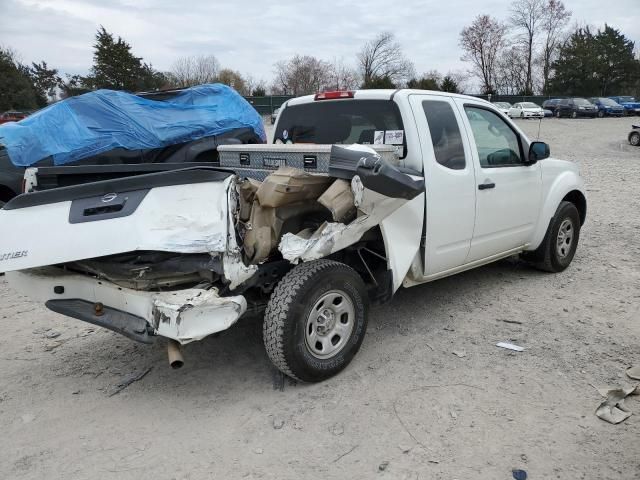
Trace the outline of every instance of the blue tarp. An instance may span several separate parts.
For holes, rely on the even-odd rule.
[[[0,143],[6,147],[10,160],[17,166],[29,166],[49,156],[53,156],[54,164],[61,165],[76,161],[120,147],[131,150],[158,148],[221,134],[234,129],[249,127],[265,142],[266,137],[261,117],[249,103],[230,87],[220,84],[206,84],[187,89],[169,100],[163,101],[148,100],[129,93],[109,90],[99,90],[58,102],[39,111],[19,122],[0,125]]]

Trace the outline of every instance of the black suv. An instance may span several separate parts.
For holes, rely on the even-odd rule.
[[[551,112],[555,114],[556,109],[560,101],[560,99],[547,99],[549,100],[545,100],[542,104],[542,108],[545,109],[550,110]]]
[[[598,113],[598,107],[594,105],[584,98],[569,98],[565,99],[561,99],[557,105],[554,113],[557,118],[566,117],[576,118],[581,117],[588,117],[595,118]]]

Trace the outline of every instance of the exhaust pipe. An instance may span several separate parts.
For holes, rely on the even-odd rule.
[[[182,354],[181,348],[181,344],[173,339],[168,339],[168,356],[169,364],[173,369],[177,369],[181,368],[184,364],[184,360]]]

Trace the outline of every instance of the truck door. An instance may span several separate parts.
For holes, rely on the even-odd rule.
[[[476,184],[471,147],[467,139],[463,134],[461,112],[456,109],[453,99],[447,96],[415,94],[409,97],[419,136],[423,159],[426,190],[426,222],[424,246],[424,270],[425,276],[437,274],[464,264],[469,251],[474,227],[476,192]]]
[[[525,156],[528,146],[517,130],[501,115],[485,105],[471,101],[456,99],[459,110],[464,112],[468,135],[473,148],[473,161],[476,171],[477,186],[475,226],[467,263],[484,259],[522,247],[530,241],[538,216],[542,192],[541,168],[539,164],[525,165]]]

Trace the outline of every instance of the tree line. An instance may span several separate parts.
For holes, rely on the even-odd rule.
[[[558,95],[603,96],[632,92],[640,94],[640,59],[636,55],[634,43],[618,30],[606,24],[595,32],[591,27],[576,25],[570,29],[569,25],[572,15],[561,0],[516,0],[511,3],[508,19],[504,21],[486,14],[478,15],[473,22],[460,33],[459,44],[463,51],[462,59],[470,64],[470,73],[480,82],[482,94],[531,95],[535,94]]]
[[[285,95],[303,95],[321,91],[363,88],[398,88],[403,87],[465,93],[473,88],[475,93],[491,94],[528,95],[537,94],[594,96],[633,93],[640,94],[640,62],[633,42],[618,30],[606,24],[600,29],[577,25],[569,27],[572,15],[561,0],[512,0],[506,21],[482,13],[460,32],[459,43],[463,60],[469,66],[468,70],[443,73],[433,70],[418,74],[393,33],[381,32],[362,45],[351,62],[336,58],[327,60],[308,55],[294,54],[291,58],[278,61],[273,65],[274,77],[270,83],[230,68],[222,68],[215,55],[187,56],[175,59],[169,71],[160,71],[134,54],[131,44],[100,26],[96,33],[93,48],[93,63],[87,75],[62,75],[45,62],[23,64],[14,50],[0,47],[0,112],[9,109],[29,110],[39,108],[55,100],[102,88],[134,92],[187,87],[204,83],[220,82],[231,86],[244,96]]]

